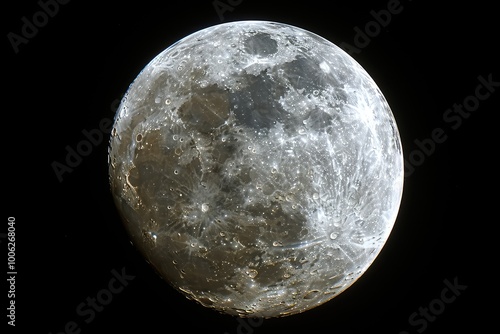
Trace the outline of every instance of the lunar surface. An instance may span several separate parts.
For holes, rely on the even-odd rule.
[[[243,21],[216,25],[191,34],[164,50],[145,67],[130,86],[117,112],[110,140],[109,159],[110,184],[115,203],[133,243],[161,276],[187,297],[221,312],[242,317],[279,317],[306,311],[330,300],[352,285],[370,266],[387,240],[397,216],[403,189],[403,157],[398,129],[389,105],[374,81],[358,63],[340,48],[316,34],[286,24],[258,21]]]

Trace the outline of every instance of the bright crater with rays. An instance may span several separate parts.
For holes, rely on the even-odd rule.
[[[148,64],[131,85],[118,110],[110,141],[109,160],[110,184],[115,203],[134,244],[164,279],[188,297],[208,307],[233,315],[255,317],[277,317],[303,312],[331,299],[346,289],[367,270],[387,240],[396,219],[403,188],[403,159],[399,133],[389,105],[374,81],[360,65],[339,47],[311,32],[285,24],[260,21],[243,21],[217,25],[193,33],[163,51]]]

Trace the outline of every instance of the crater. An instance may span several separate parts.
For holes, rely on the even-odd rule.
[[[278,52],[278,44],[276,40],[272,39],[270,35],[266,33],[258,33],[254,35],[247,38],[244,43],[244,50],[249,54],[262,57],[267,57]]]

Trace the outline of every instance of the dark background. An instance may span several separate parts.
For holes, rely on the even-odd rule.
[[[302,314],[284,318],[265,320],[260,326],[243,328],[236,318],[219,314],[186,299],[158,277],[132,246],[121,224],[109,191],[107,171],[107,135],[78,166],[59,181],[51,165],[55,161],[64,163],[67,144],[74,149],[84,138],[82,130],[98,129],[100,120],[114,117],[113,107],[139,72],[154,56],[179,39],[200,29],[222,22],[211,1],[105,2],[72,1],[59,7],[58,13],[15,53],[7,37],[9,31],[21,35],[23,15],[30,20],[41,9],[36,0],[2,4],[4,72],[2,124],[5,174],[4,221],[0,233],[6,233],[8,216],[16,216],[16,327],[8,330],[36,329],[39,333],[61,333],[68,322],[75,321],[83,333],[120,333],[131,330],[142,333],[305,333],[399,333],[404,330],[415,334],[420,327],[407,322],[410,315],[440,297],[447,279],[468,287],[426,327],[424,333],[449,333],[470,328],[479,333],[498,328],[494,319],[498,287],[494,266],[498,251],[493,249],[498,242],[496,208],[498,174],[497,149],[493,144],[498,119],[500,86],[455,131],[442,119],[445,111],[474,93],[480,75],[500,82],[497,9],[492,3],[462,2],[400,1],[403,8],[354,58],[370,73],[388,99],[400,129],[405,159],[418,149],[415,140],[428,140],[434,128],[442,128],[447,136],[406,179],[400,212],[389,240],[374,264],[352,287],[330,302]],[[355,26],[364,31],[365,23],[374,20],[369,11],[386,9],[389,1],[277,2],[244,0],[223,13],[224,22],[252,19],[278,21],[310,30],[337,44],[348,43],[354,46]],[[88,324],[76,312],[77,306],[108,286],[113,270],[120,271],[136,277]],[[6,285],[5,289],[2,310],[7,306]],[[6,252],[6,240],[2,238],[1,249]]]

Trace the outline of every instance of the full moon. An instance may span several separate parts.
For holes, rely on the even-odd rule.
[[[388,103],[372,78],[352,57],[331,42],[307,30],[282,23],[263,21],[242,21],[216,25],[196,32],[171,45],[148,63],[129,87],[117,111],[110,140],[109,157],[110,188],[118,211],[133,243],[160,276],[188,298],[221,312],[242,317],[279,317],[303,312],[327,302],[347,289],[369,268],[388,239],[398,213],[403,187],[403,156],[398,128]]]

